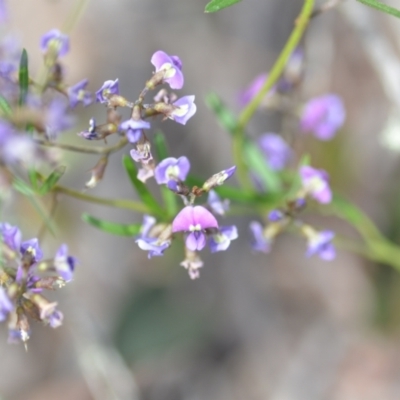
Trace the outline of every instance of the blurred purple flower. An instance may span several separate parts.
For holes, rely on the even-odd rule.
[[[183,156],[177,159],[172,157],[167,158],[161,161],[156,167],[154,173],[154,177],[158,184],[167,184],[169,180],[178,181],[184,181],[190,169],[190,163],[187,157]]]
[[[43,256],[43,253],[39,245],[39,242],[37,238],[34,238],[29,240],[22,243],[20,247],[20,251],[22,255],[29,253],[35,263],[41,260]]]
[[[66,102],[60,99],[56,98],[49,105],[46,112],[46,122],[45,120],[46,128],[46,133],[49,139],[53,140],[57,137],[59,133],[72,127],[75,120],[68,112],[68,106]]]
[[[306,254],[307,257],[317,254],[320,258],[324,260],[329,261],[333,260],[336,256],[336,252],[335,248],[332,243],[332,241],[335,235],[334,232],[327,230],[328,231],[315,232],[315,235],[310,235],[308,243],[308,248]]]
[[[0,0],[0,23],[3,24],[7,22],[8,18],[8,12],[6,2],[6,0]]]
[[[183,73],[181,72],[182,68],[182,62],[178,56],[170,56],[166,53],[162,51],[156,51],[151,58],[151,62],[156,69],[155,73],[162,71],[164,71],[163,81],[169,84],[172,89],[180,89],[183,87],[184,81]]]
[[[69,37],[61,32],[57,29],[53,29],[48,32],[42,36],[40,45],[42,52],[46,53],[49,49],[49,48],[53,49],[57,52],[58,56],[62,56],[66,54],[69,50]]]
[[[215,186],[219,186],[221,185],[234,174],[236,170],[236,166],[233,166],[225,170],[223,170],[215,174],[208,179],[206,181],[203,185],[203,189],[207,191],[208,191],[215,187]]]
[[[276,170],[280,170],[284,168],[292,156],[292,152],[290,148],[280,135],[273,133],[266,133],[261,135],[258,141],[260,147],[264,153],[266,157],[268,163],[271,169]]]
[[[135,120],[131,119],[125,121],[120,124],[119,129],[125,131],[126,131],[126,135],[130,143],[135,143],[140,140],[142,134],[142,130],[145,129],[149,129],[150,127],[150,123],[146,121],[140,120]]]
[[[220,228],[218,233],[211,235],[209,244],[210,246],[211,254],[219,251],[223,251],[227,250],[230,245],[231,241],[238,238],[238,234],[236,226],[228,226]]]
[[[302,182],[303,187],[307,194],[314,198],[318,202],[324,204],[330,203],[332,199],[332,193],[329,184],[329,177],[326,171],[313,168],[309,166],[302,166],[299,171]]]
[[[208,198],[207,200],[208,204],[214,213],[220,215],[224,215],[229,209],[229,200],[227,199],[222,200],[214,190],[210,190],[208,194]]]
[[[13,305],[10,299],[5,290],[1,285],[0,288],[0,322],[5,320],[10,312],[14,309]]]
[[[190,96],[185,96],[177,100],[173,104],[176,108],[169,114],[169,118],[180,124],[185,125],[188,120],[196,113],[197,108],[194,102],[196,96],[192,95],[188,95]]]
[[[58,274],[62,278],[67,282],[71,281],[73,277],[73,273],[75,269],[75,266],[77,262],[76,258],[68,255],[68,247],[66,244],[62,244],[58,250],[54,258],[54,266]]]
[[[119,93],[119,84],[118,77],[116,80],[112,81],[113,80],[108,80],[104,82],[102,86],[96,93],[96,101],[101,103],[103,104],[108,102],[108,98],[112,95],[118,95]]]
[[[254,78],[254,79],[246,88],[245,90],[239,93],[239,105],[242,107],[246,106],[257,94],[260,91],[264,84],[268,76],[268,74],[267,73],[263,73]],[[267,96],[269,95],[268,93]]]
[[[0,223],[0,228],[1,240],[12,250],[18,252],[20,251],[20,246],[22,235],[20,230],[17,226],[13,226],[7,223]]]
[[[189,252],[186,256],[185,260],[180,263],[181,266],[188,270],[189,275],[192,280],[196,279],[200,277],[200,273],[199,269],[203,267],[204,264],[196,252]]]
[[[275,222],[279,221],[284,218],[285,214],[284,216],[283,212],[277,209],[274,209],[269,212],[268,218],[271,222]]]
[[[88,79],[84,79],[75,85],[68,88],[68,94],[70,102],[70,107],[72,108],[76,107],[79,102],[81,102],[85,107],[91,104],[93,100],[92,95],[89,91],[85,90],[86,87],[88,83]]]
[[[333,138],[339,128],[341,128],[345,120],[346,114],[342,99],[338,96],[334,94],[328,94],[323,96],[313,98],[306,103],[303,109],[300,121],[300,128],[304,133],[312,132],[314,136],[321,140],[329,140]]]
[[[271,243],[270,239],[267,239],[264,234],[264,229],[261,223],[257,222],[258,221],[254,221],[250,223],[250,230],[253,235],[252,246],[253,250],[254,250],[258,252],[269,253],[271,248]]]
[[[190,232],[186,239],[186,246],[189,250],[194,251],[203,249],[206,244],[206,240],[205,229],[212,228],[218,228],[218,223],[214,216],[208,210],[201,206],[187,206],[180,211],[173,221],[172,226],[172,232],[181,232],[179,231]]]
[[[162,256],[164,252],[171,244],[170,240],[160,240],[159,238],[150,236],[150,232],[156,223],[156,219],[152,216],[144,215],[140,235],[136,240],[136,242],[141,250],[148,251],[148,257],[149,259],[155,256]]]

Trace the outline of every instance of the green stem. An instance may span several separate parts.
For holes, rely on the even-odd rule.
[[[243,149],[245,138],[245,128],[266,95],[280,77],[292,53],[298,45],[307,27],[313,10],[314,0],[305,0],[301,11],[295,22],[295,27],[278,58],[272,68],[265,83],[257,94],[243,110],[239,116],[238,121],[233,140],[233,154],[235,163],[237,167],[237,176],[241,185],[247,189],[251,189],[251,184],[248,177],[247,168],[243,155]]]
[[[376,9],[378,10],[394,16],[400,18],[400,10],[397,9],[381,3],[375,0],[356,0],[361,3]]]
[[[46,141],[42,140],[36,140],[36,143],[46,147],[54,147],[66,150],[84,153],[91,154],[96,154],[107,155],[117,151],[125,146],[128,142],[127,138],[123,137],[121,140],[114,145],[107,147],[97,147],[79,146]]]
[[[84,193],[65,187],[57,185],[53,190],[54,192],[62,193],[75,198],[85,201],[104,205],[123,209],[127,209],[138,212],[143,213],[150,213],[149,209],[145,204],[129,200],[121,199],[107,199],[94,196]]]

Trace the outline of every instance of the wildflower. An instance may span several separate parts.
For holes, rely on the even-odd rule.
[[[161,161],[156,167],[154,172],[154,176],[158,184],[167,184],[169,180],[178,181],[184,181],[190,169],[190,163],[187,157],[182,156],[177,159],[172,157],[167,158]]]
[[[332,199],[332,193],[329,184],[329,177],[325,170],[321,170],[315,169],[309,166],[302,166],[299,171],[304,191],[313,198],[320,203],[325,204],[330,203]]]
[[[13,251],[18,252],[20,248],[20,245],[22,236],[21,232],[17,226],[13,226],[7,223],[0,223],[0,234],[1,238],[5,245],[6,245]]]
[[[308,240],[308,248],[306,254],[307,257],[317,254],[320,258],[326,261],[332,261],[336,256],[336,251],[332,241],[336,233],[328,230],[319,232],[308,226],[304,226],[302,229],[303,235],[304,233]]]
[[[89,91],[85,90],[86,87],[88,83],[88,79],[84,79],[75,85],[68,88],[68,94],[70,102],[70,107],[72,108],[76,107],[79,102],[83,102],[82,103],[85,107],[91,104],[92,102],[92,95]]]
[[[47,137],[54,140],[60,132],[71,128],[74,122],[74,118],[67,113],[67,104],[63,100],[56,98],[49,105],[46,111],[45,123],[46,129],[46,133]]]
[[[37,262],[41,260],[43,256],[43,253],[39,245],[39,242],[37,238],[34,238],[29,240],[22,243],[20,249],[22,256],[28,255],[31,259],[33,263]]]
[[[62,244],[58,250],[54,258],[54,266],[57,273],[62,278],[67,282],[71,281],[73,277],[73,273],[75,269],[75,265],[77,262],[76,258],[68,255],[68,247],[66,244]]]
[[[163,83],[168,83],[171,89],[180,89],[183,87],[184,81],[183,73],[181,72],[182,68],[182,62],[178,56],[170,56],[166,53],[162,51],[158,51],[153,54],[151,61],[155,68],[156,68],[154,77],[148,82],[150,82],[149,86],[152,88],[158,84]]]
[[[135,241],[142,250],[148,251],[148,258],[155,256],[162,256],[165,250],[169,247],[171,243],[170,238],[170,226],[165,226],[161,225],[157,227],[155,218],[151,216],[145,215],[143,218],[143,223],[141,229],[140,235]]]
[[[293,154],[290,148],[280,135],[272,133],[264,133],[259,139],[259,145],[266,157],[268,164],[272,170],[280,170],[284,168]]]
[[[250,223],[250,230],[253,235],[252,247],[253,249],[254,250],[258,252],[269,253],[271,248],[271,243],[272,243],[271,239],[266,237],[265,234],[262,224],[256,221],[254,221]]]
[[[284,213],[281,211],[277,209],[273,209],[275,210],[271,210],[268,216],[269,221],[274,222],[275,222],[279,221],[285,217]]]
[[[339,128],[341,128],[345,120],[346,114],[344,106],[341,98],[334,94],[327,94],[327,95],[316,97],[306,103],[303,109],[300,121],[300,127],[303,132],[312,132],[314,136],[321,140],[329,140],[333,138]]]
[[[187,206],[180,211],[173,221],[172,226],[172,232],[184,231],[189,233],[185,242],[188,249],[192,251],[204,249],[206,242],[206,230],[210,228],[218,228],[218,223],[214,216],[206,209],[201,206]]]
[[[212,176],[203,184],[203,188],[206,192],[210,190],[216,186],[220,186],[221,185],[234,174],[236,170],[236,166],[232,166],[232,167],[217,173]]]
[[[238,234],[236,226],[227,226],[225,227],[221,227],[217,233],[211,235],[209,244],[211,252],[214,253],[219,251],[223,251],[227,250],[230,245],[231,241],[238,238]]]
[[[104,104],[104,103],[108,103],[109,98],[113,95],[118,95],[119,93],[119,83],[118,79],[114,80],[115,81],[109,80],[105,81],[102,86],[96,93],[96,101],[101,103]]]
[[[62,56],[66,54],[69,50],[69,39],[67,35],[63,34],[57,29],[53,29],[48,32],[42,36],[40,45],[42,52],[46,53],[50,50],[55,52],[58,56]]]
[[[229,200],[227,199],[222,200],[214,190],[210,190],[208,194],[208,197],[207,202],[210,207],[214,213],[219,215],[223,215],[228,211],[229,207]]]
[[[131,118],[131,119],[125,121],[120,124],[119,129],[125,131],[126,131],[126,135],[130,143],[135,143],[139,141],[142,135],[142,130],[145,129],[149,129],[150,127],[150,123],[146,121],[141,120],[135,120]]]
[[[267,73],[263,73],[254,78],[254,79],[247,87],[246,89],[239,94],[239,102],[240,106],[244,107],[245,106],[256,96],[263,86],[268,76],[268,74]],[[270,95],[270,93],[266,95]]]
[[[0,322],[4,321],[7,317],[10,312],[14,309],[13,303],[11,301],[4,288],[0,286]]]
[[[177,100],[173,103],[174,109],[169,116],[169,118],[180,124],[185,125],[188,120],[196,113],[197,108],[194,102],[196,96],[193,95],[189,96],[185,96]]]

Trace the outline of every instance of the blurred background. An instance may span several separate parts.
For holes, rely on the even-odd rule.
[[[141,222],[141,215],[62,197],[55,218],[59,228],[57,238],[46,235],[43,246],[48,254],[54,254],[60,242],[67,242],[80,262],[73,282],[54,295],[65,317],[64,325],[55,331],[34,323],[28,352],[21,346],[8,345],[6,327],[0,328],[0,400],[110,400],[193,400],[201,399],[224,400],[389,400],[400,399],[400,275],[387,266],[374,264],[340,249],[336,260],[328,263],[304,257],[305,242],[291,234],[280,236],[269,255],[252,254],[247,224],[257,216],[228,218],[239,227],[241,239],[232,243],[230,251],[205,256],[200,279],[192,282],[180,264],[184,251],[176,245],[163,257],[148,260],[146,253],[138,249],[133,239],[107,235],[83,223],[79,216],[84,210],[100,218],[122,222]],[[203,13],[206,0],[92,0],[71,35],[71,51],[65,59],[66,81],[72,84],[89,77],[91,91],[97,90],[105,80],[119,78],[121,94],[134,100],[152,73],[151,56],[159,48],[182,59],[186,84],[180,94],[196,94],[197,113],[185,127],[167,121],[160,126],[166,134],[171,156],[188,155],[194,173],[205,178],[231,165],[231,142],[203,101],[207,93],[214,90],[238,114],[238,94],[256,75],[269,70],[287,39],[302,5],[301,0],[247,0],[211,16]],[[395,243],[400,240],[400,160],[400,21],[350,0],[312,20],[305,39],[306,74],[298,95],[304,100],[332,91],[343,97],[348,117],[344,128],[330,143],[307,138],[301,146],[312,154],[313,165],[329,171],[333,187],[357,203]],[[31,74],[37,72],[41,61],[39,37],[52,28],[60,28],[76,2],[69,0],[8,1],[10,18],[8,28],[29,52]],[[92,193],[104,197],[132,198],[136,197],[120,163],[128,148],[112,156],[104,179]],[[70,168],[62,183],[80,190],[88,180],[97,158],[65,153],[65,163]],[[28,203],[16,196],[3,212],[11,217],[15,213],[26,238],[36,235],[42,221]],[[281,118],[271,113],[258,113],[248,129],[252,136],[280,129]],[[353,229],[337,219],[319,216],[308,220],[315,226],[354,236]],[[105,119],[103,106],[95,105],[80,111],[81,120],[76,131],[84,129],[92,115],[100,121]],[[61,139],[66,142],[83,142],[72,132]],[[399,0],[390,3],[399,8]]]

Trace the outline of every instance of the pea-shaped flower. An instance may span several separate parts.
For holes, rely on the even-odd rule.
[[[185,243],[187,248],[192,251],[201,250],[206,246],[206,230],[210,228],[218,228],[218,223],[215,217],[205,208],[201,206],[187,206],[181,210],[175,218],[172,224],[172,233],[183,231],[189,233]]]
[[[151,59],[151,63],[155,66],[156,70],[155,73],[163,72],[162,81],[168,83],[171,89],[180,89],[183,87],[184,81],[183,73],[181,72],[182,66],[182,62],[178,56],[170,56],[166,53],[162,51],[158,51],[153,54]]]
[[[313,168],[309,166],[302,166],[299,171],[302,182],[303,187],[307,194],[314,198],[318,202],[322,204],[327,204],[331,202],[332,198],[332,193],[329,184],[329,177],[326,171]]]

